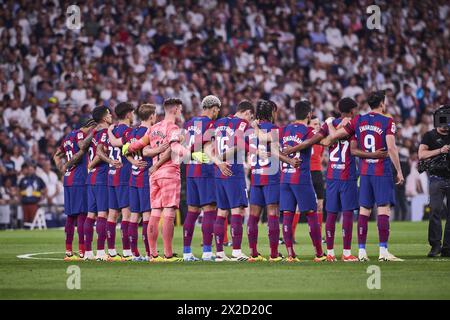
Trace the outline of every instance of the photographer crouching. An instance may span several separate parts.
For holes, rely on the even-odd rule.
[[[419,159],[419,172],[427,171],[429,176],[430,182],[429,188],[431,213],[429,219],[428,239],[431,247],[428,257],[435,257],[441,255],[441,257],[450,257],[450,157],[450,105],[445,105],[438,108],[434,114],[434,124],[435,128],[424,135],[420,145],[418,153]],[[444,206],[444,198],[448,199],[447,200],[446,221],[443,240],[441,248],[442,232],[441,214]]]

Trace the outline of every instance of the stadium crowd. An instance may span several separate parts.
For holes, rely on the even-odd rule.
[[[396,219],[409,219],[409,199],[419,194],[427,194],[427,178],[417,172],[417,151],[422,135],[432,127],[432,113],[440,105],[448,102],[450,97],[449,4],[446,0],[424,1],[378,1],[381,11],[381,24],[379,30],[368,30],[366,25],[368,1],[248,0],[227,1],[207,0],[198,1],[144,0],[110,2],[90,0],[80,2],[82,29],[74,30],[66,28],[66,9],[71,1],[38,0],[32,1],[0,1],[0,213],[0,224],[6,221],[11,205],[22,204],[25,212],[26,205],[47,204],[63,204],[61,177],[50,160],[61,138],[88,116],[96,105],[112,106],[127,100],[136,106],[144,102],[156,104],[161,115],[163,100],[168,97],[182,98],[184,121],[199,113],[201,98],[211,93],[222,99],[222,115],[233,113],[240,100],[271,99],[279,105],[278,126],[294,120],[293,102],[305,97],[313,103],[315,115],[321,120],[336,115],[336,103],[343,96],[353,97],[359,103],[361,113],[369,112],[364,93],[382,88],[387,91],[388,110],[398,126],[397,136],[406,184],[397,189]]]

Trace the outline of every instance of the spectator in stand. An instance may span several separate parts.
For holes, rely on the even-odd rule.
[[[17,189],[18,188],[14,187],[12,179],[8,178],[4,178],[0,185],[0,229],[6,228],[11,222],[11,218],[12,206],[19,205],[19,198],[17,193]]]
[[[404,121],[407,119],[418,119],[419,114],[418,113],[419,105],[417,99],[413,96],[411,87],[408,83],[403,86],[403,92],[399,94],[397,102],[401,110],[402,120]]]
[[[38,205],[41,200],[46,197],[46,187],[42,179],[36,175],[34,165],[25,163],[22,167],[22,171],[23,177],[19,182],[18,186],[19,188],[20,200],[22,206],[23,214],[23,222],[28,223],[32,222],[38,209]]]
[[[25,163],[25,159],[23,155],[23,151],[21,147],[18,145],[14,145],[13,149],[12,150],[12,156],[9,157],[9,158],[14,164],[14,171],[16,172],[20,172],[24,163]]]
[[[24,110],[20,107],[20,102],[18,99],[14,98],[13,99],[9,101],[9,106],[4,110],[3,115],[4,126],[7,128],[10,127],[15,124],[20,124],[25,122],[26,120],[26,114]]]
[[[364,91],[357,83],[357,81],[356,77],[352,77],[349,84],[343,91],[343,97],[349,97],[355,99],[356,96],[364,93]]]
[[[61,192],[60,188],[59,190],[58,178],[57,174],[51,170],[51,164],[50,160],[46,157],[42,155],[39,160],[39,165],[36,170],[36,174],[44,183],[46,187],[46,193],[45,198],[42,199],[41,203],[46,205],[51,206],[55,203],[55,199]]]
[[[13,185],[16,185],[17,183],[18,170],[15,170],[16,166],[15,162],[11,159],[11,154],[7,151],[3,156],[0,165],[1,170],[0,175],[3,178],[1,179],[3,182],[9,179],[11,180]]]

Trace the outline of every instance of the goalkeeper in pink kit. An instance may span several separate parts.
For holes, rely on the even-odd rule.
[[[153,158],[153,163],[159,163],[158,169],[151,173],[150,180],[150,186],[151,214],[147,231],[147,238],[149,242],[151,255],[150,262],[177,262],[183,259],[175,256],[172,251],[172,243],[174,231],[174,222],[176,211],[179,207],[181,183],[179,157],[190,152],[180,144],[180,128],[175,124],[176,120],[181,118],[182,107],[182,103],[180,99],[171,98],[164,101],[165,119],[154,125],[147,131],[146,135],[139,140],[124,146],[123,153],[132,153],[144,148],[148,145],[152,148],[166,146],[167,150]],[[157,250],[158,228],[161,217],[163,218],[163,227],[162,234],[164,246],[164,257],[160,257]]]

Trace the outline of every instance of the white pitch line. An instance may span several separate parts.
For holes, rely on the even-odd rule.
[[[41,253],[32,253],[20,255],[17,256],[17,258],[22,259],[26,259],[43,260],[47,260],[58,261],[65,260],[62,258],[42,258],[36,257],[34,256],[40,255],[59,254],[63,255],[65,253],[63,252],[45,252]]]

